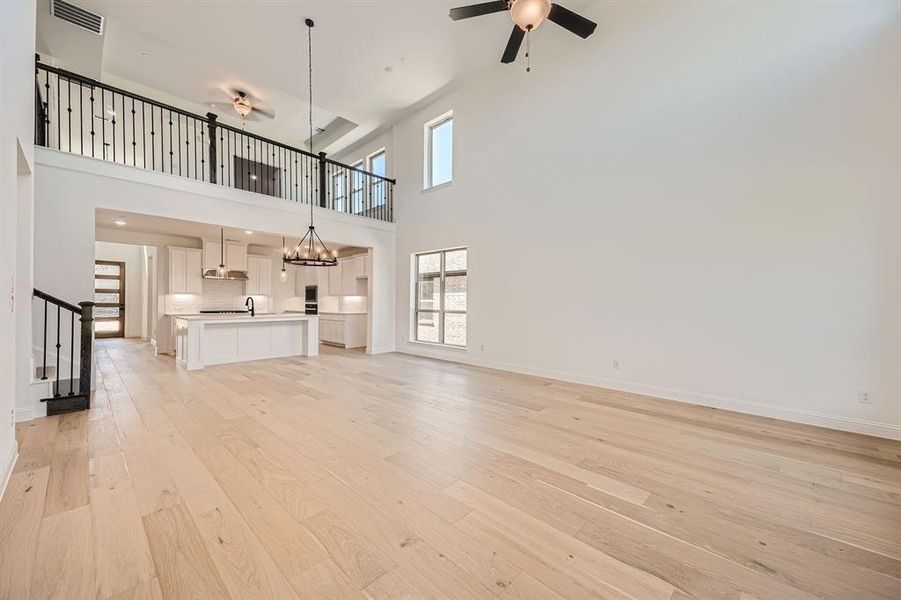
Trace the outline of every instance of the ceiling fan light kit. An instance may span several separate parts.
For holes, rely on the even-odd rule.
[[[494,1],[452,8],[449,15],[452,20],[460,20],[509,10],[514,26],[502,56],[501,63],[511,63],[515,61],[524,38],[539,26],[546,20],[553,22],[583,39],[589,37],[594,31],[598,24],[548,0],[498,0]],[[530,57],[531,52],[527,50],[526,57]]]

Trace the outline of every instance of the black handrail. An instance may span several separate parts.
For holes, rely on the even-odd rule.
[[[61,150],[216,184],[279,197],[290,201],[309,203],[340,212],[393,222],[393,189],[397,180],[330,159],[322,152],[317,154],[222,123],[214,113],[201,115],[118,88],[67,70],[42,64],[38,61],[36,65],[35,143]]]
[[[33,295],[38,298],[45,300],[55,305],[60,306],[76,314],[81,315],[81,308],[42,291],[35,288],[33,291]]]

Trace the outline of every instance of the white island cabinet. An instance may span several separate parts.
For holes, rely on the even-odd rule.
[[[318,355],[319,333],[318,316],[301,314],[279,314],[275,315],[191,315],[175,317],[175,344],[177,364],[189,370],[198,370],[210,365],[293,356],[314,356]]]

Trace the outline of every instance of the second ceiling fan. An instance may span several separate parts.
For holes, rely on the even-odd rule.
[[[535,29],[546,19],[583,38],[590,36],[596,28],[596,23],[548,0],[498,0],[454,8],[450,9],[450,19],[459,20],[499,12],[510,11],[511,17],[515,24],[501,59],[501,63],[512,63],[516,58],[525,35]]]

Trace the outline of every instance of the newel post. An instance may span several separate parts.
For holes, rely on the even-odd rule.
[[[318,152],[319,160],[319,206],[325,208],[327,205],[326,178],[326,152]]]
[[[94,302],[85,301],[79,303],[81,310],[80,346],[79,393],[85,396],[87,404],[87,408],[90,408],[92,372],[93,338],[94,320],[93,310],[95,305]]]
[[[217,166],[218,162],[217,155],[217,151],[216,136],[218,127],[217,122],[217,115],[213,113],[207,113],[208,122],[209,146],[209,183],[217,183]]]

